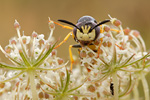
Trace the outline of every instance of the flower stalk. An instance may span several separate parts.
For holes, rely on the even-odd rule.
[[[139,93],[138,88],[136,83],[133,90],[133,96],[134,100],[140,100],[139,95]]]
[[[141,79],[144,90],[145,100],[150,100],[149,95],[149,87],[146,79],[144,73],[141,73]]]
[[[119,83],[118,85],[119,82],[117,77],[117,73],[115,71],[112,75],[112,78],[114,86],[114,100],[119,100],[119,93],[118,95],[119,88],[118,90]]]
[[[35,74],[34,70],[30,70],[29,69],[28,74],[30,81],[30,86],[32,94],[32,99],[34,100],[38,100],[37,92],[36,89],[35,78]]]

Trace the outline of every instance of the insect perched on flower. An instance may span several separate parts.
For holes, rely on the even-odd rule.
[[[71,22],[64,20],[58,20],[58,21],[69,24],[70,25],[74,26],[74,28],[68,27],[70,26],[65,26],[55,22],[54,23],[63,27],[63,28],[72,29],[72,30],[59,45],[54,48],[57,48],[58,47],[68,39],[70,35],[72,35],[74,39],[77,43],[80,43],[76,45],[70,45],[69,47],[69,51],[71,63],[71,71],[72,69],[72,65],[74,61],[72,55],[71,48],[78,48],[82,49],[82,47],[87,46],[95,52],[97,52],[99,56],[100,47],[102,43],[102,39],[101,42],[100,41],[99,45],[97,49],[95,45],[94,44],[94,43],[98,38],[99,40],[98,36],[99,38],[101,31],[99,26],[105,23],[110,22],[110,20],[105,20],[97,24],[97,22],[93,17],[89,16],[84,16],[82,17],[78,20],[76,25]]]

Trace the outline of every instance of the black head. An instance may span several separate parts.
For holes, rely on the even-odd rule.
[[[83,16],[80,18],[79,19],[77,22],[77,23],[82,22],[87,22],[91,21],[97,23],[97,22],[93,17],[89,16]]]
[[[73,33],[75,37],[75,40],[81,43],[81,45],[87,45],[91,43],[91,41],[93,41],[97,39],[100,33],[100,29],[99,25],[103,24],[110,21],[111,20],[106,20],[101,22],[97,24],[96,20],[92,17],[90,16],[84,16],[82,17],[78,20],[76,25],[71,22],[64,20],[57,20],[65,23],[66,23],[70,25],[74,26]]]

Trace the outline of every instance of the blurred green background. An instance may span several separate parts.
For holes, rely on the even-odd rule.
[[[9,39],[14,36],[17,36],[16,31],[14,28],[13,23],[14,25],[14,20],[17,19],[21,26],[21,31],[25,31],[25,35],[31,35],[32,32],[35,31],[39,34],[45,34],[46,39],[49,34],[48,21],[48,17],[51,17],[52,20],[57,21],[57,19],[65,19],[70,21],[74,23],[76,23],[79,18],[84,15],[89,15],[94,17],[98,22],[109,18],[108,15],[109,14],[113,17],[115,17],[121,20],[124,28],[128,27],[131,29],[135,29],[139,30],[141,34],[145,41],[147,48],[148,51],[150,47],[150,15],[150,0],[0,0],[0,45],[5,46],[9,43]],[[67,60],[69,59],[68,50],[69,44],[75,44],[74,40],[70,37],[68,41],[60,47],[58,49],[58,56],[59,56]],[[56,30],[55,28],[54,36],[56,40],[60,38],[61,42],[65,36],[66,36],[70,30],[64,29],[56,25]],[[7,62],[5,59],[4,55],[0,52],[0,56],[1,60]],[[73,50],[73,51],[76,56],[77,51],[78,50]]]

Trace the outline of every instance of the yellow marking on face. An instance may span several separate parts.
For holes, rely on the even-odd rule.
[[[82,29],[84,34],[87,34],[89,31],[91,27],[92,26],[89,26],[85,25],[85,27],[81,26],[81,30]]]
[[[94,40],[96,35],[95,32],[94,28],[92,31],[93,32],[88,33],[91,27],[89,26],[88,28],[87,25],[85,25],[85,29],[82,25],[81,28],[83,32],[84,33],[80,32],[81,31],[77,29],[77,33],[76,36],[78,40],[89,41]]]

